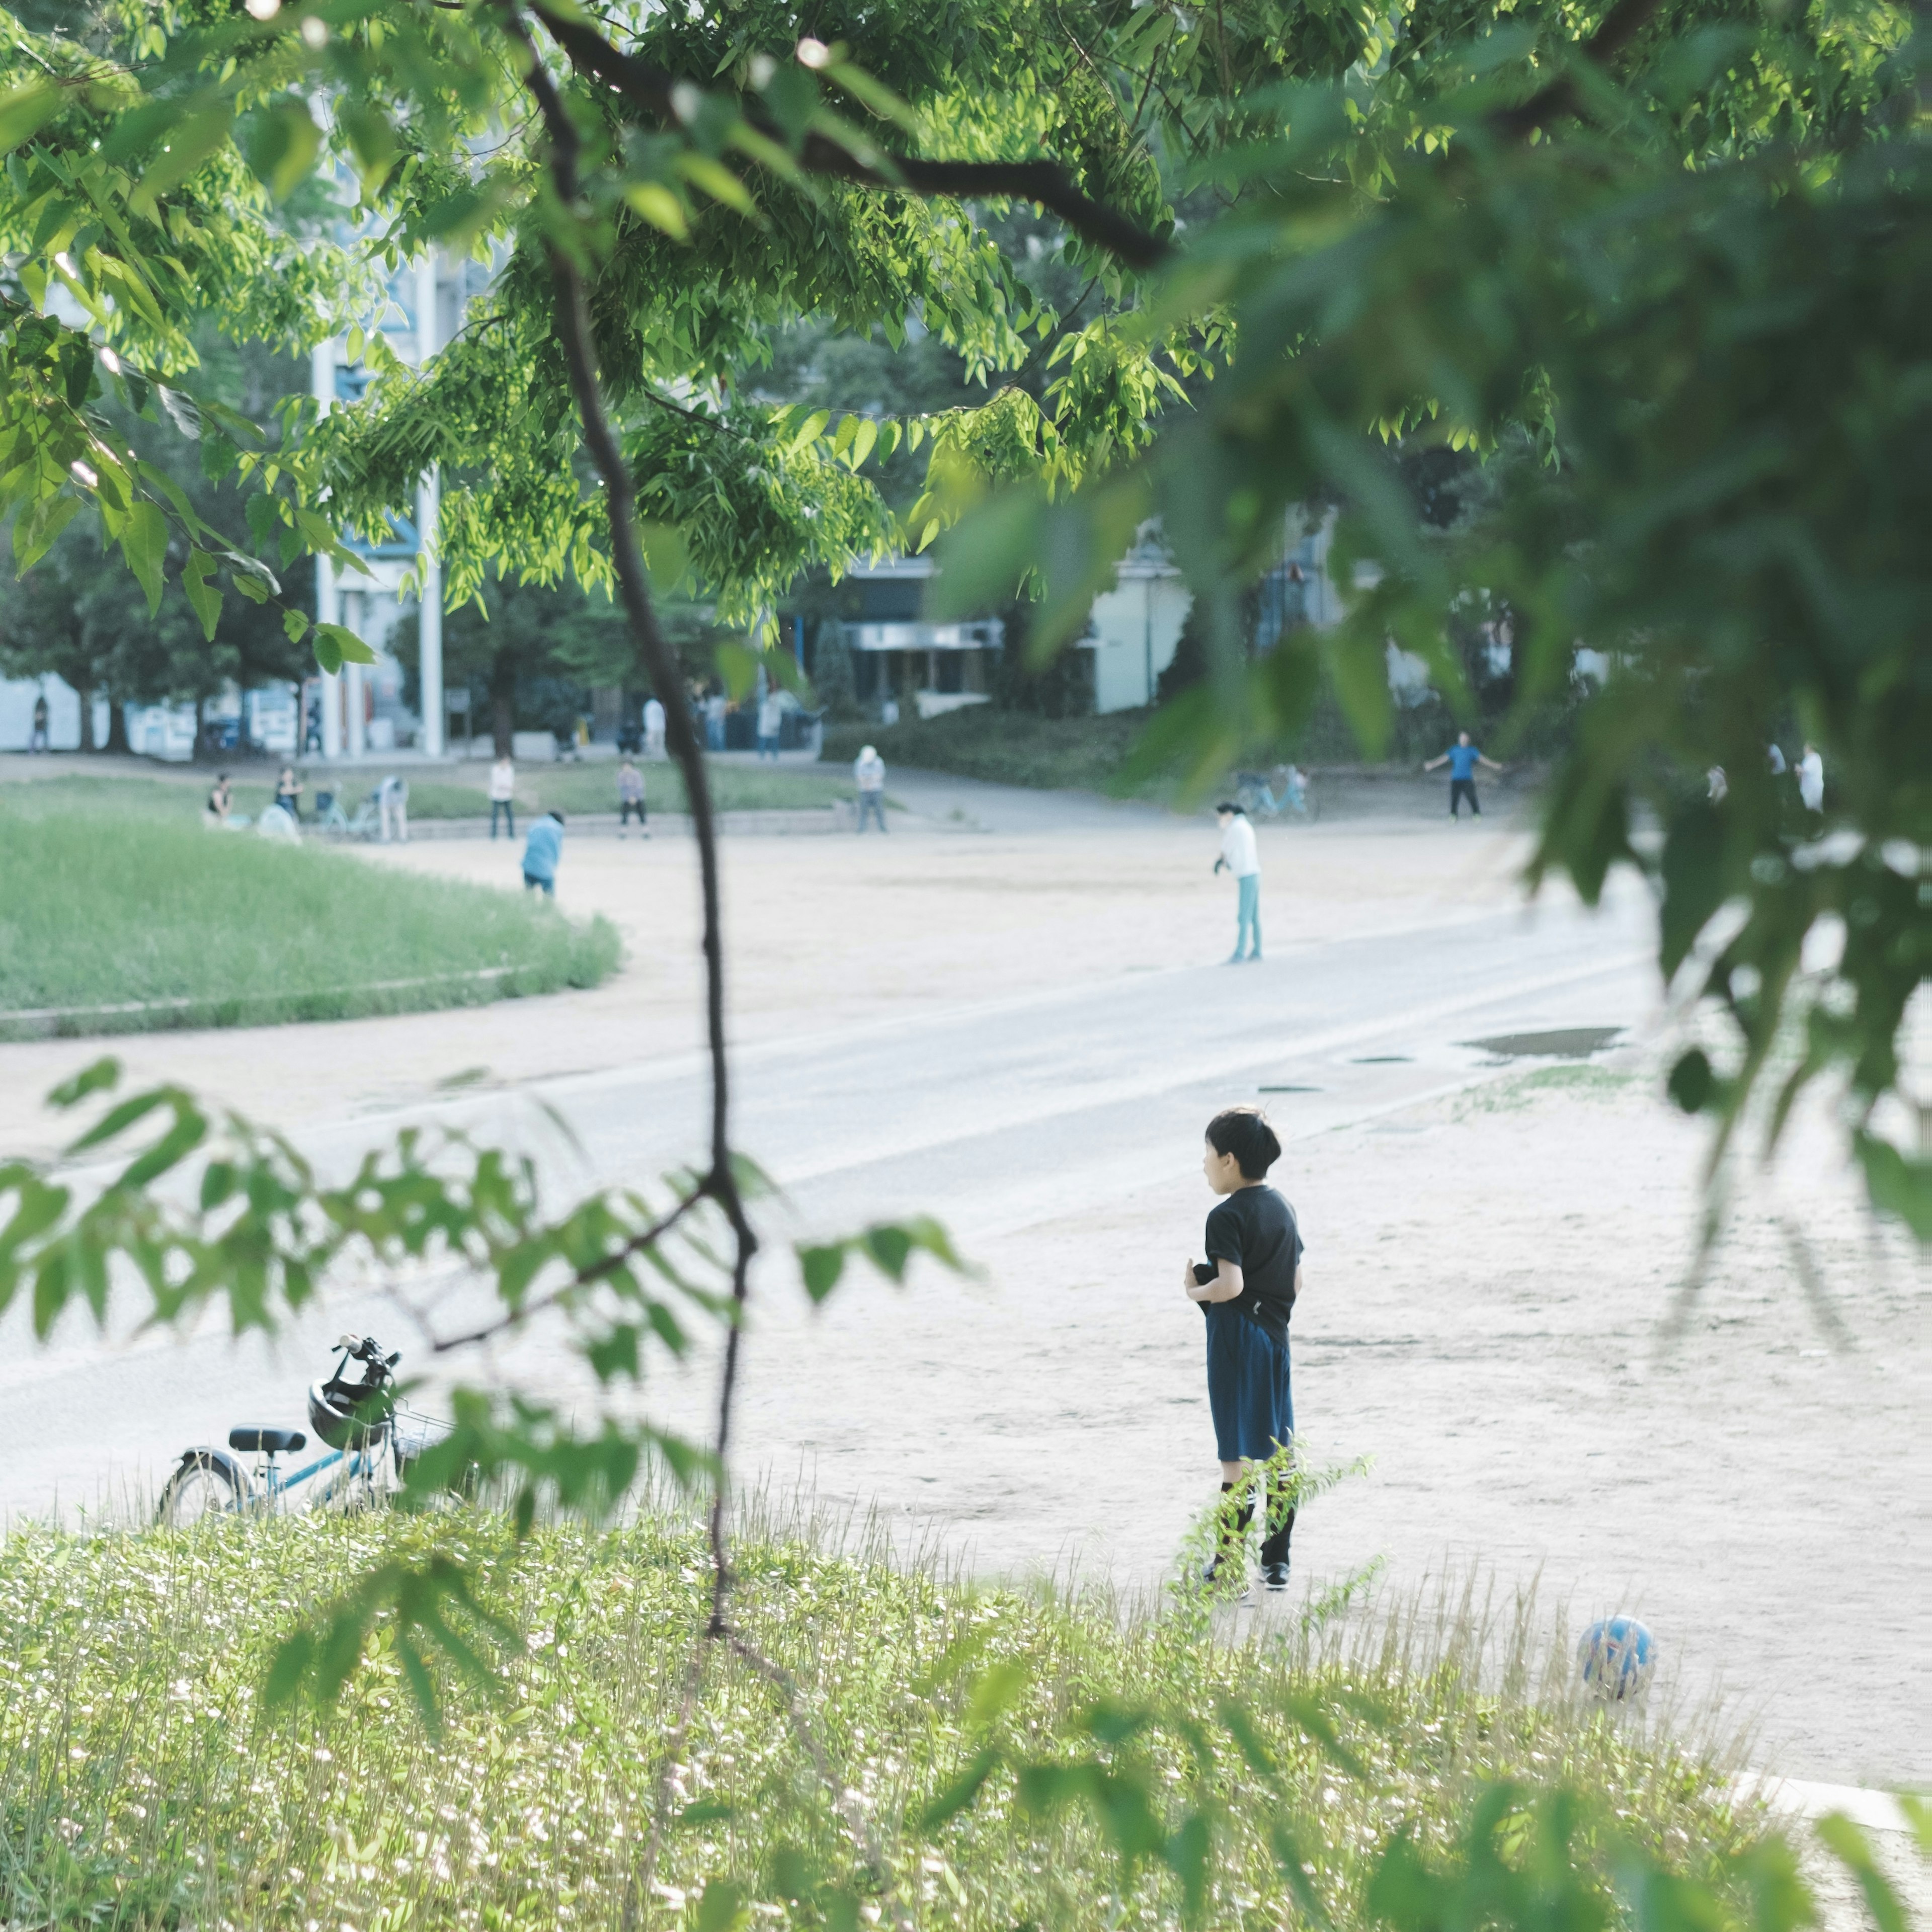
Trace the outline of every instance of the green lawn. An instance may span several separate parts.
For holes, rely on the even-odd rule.
[[[760,1927],[1000,1932],[1029,1927],[1178,1931],[1180,1887],[1155,1860],[1128,1878],[1090,1810],[1028,1811],[1007,1765],[1014,1758],[1093,1762],[1150,1781],[1159,1830],[1198,1807],[1216,1820],[1198,1932],[1367,1928],[1366,1876],[1394,1834],[1412,1828],[1434,1859],[1483,1781],[1508,1774],[1532,1794],[1564,1782],[1587,1795],[1574,1855],[1606,1914],[1523,1918],[1517,1926],[1618,1924],[1610,1882],[1621,1843],[1700,1876],[1755,1836],[1728,1808],[1719,1773],[1645,1730],[1553,1696],[1534,1648],[1509,1695],[1478,1687],[1475,1618],[1423,1613],[1362,1630],[1236,1642],[1090,1606],[963,1584],[776,1538],[744,1541],[735,1556],[740,1627],[795,1688],[796,1700],[729,1652],[715,1655],[681,1740],[675,1735],[692,1643],[710,1606],[702,1538],[652,1522],[614,1534],[541,1527],[520,1542],[500,1516],[376,1515],[215,1523],[186,1534],[14,1534],[0,1548],[0,1924],[130,1932],[220,1925],[236,1932],[610,1928],[744,1932]],[[264,1712],[265,1661],[296,1614],[385,1559],[421,1555],[453,1545],[519,1635],[490,1658],[491,1695],[450,1684],[443,1730],[428,1736],[416,1714],[386,1614],[343,1706],[328,1714]],[[970,1807],[929,1828],[922,1814],[984,1749],[1001,1754]],[[669,1815],[652,1887],[627,1901],[668,1766]],[[1265,1774],[1238,1748],[1225,1714],[1231,1696],[1249,1712]],[[1531,1815],[1513,1809],[1500,1837],[1526,1859]],[[1167,1713],[1160,1728],[1137,1732],[1121,1714],[1150,1704]],[[1752,1922],[1742,1882],[1725,1883],[1733,1924]],[[1721,1926],[1684,1908],[1646,1925]]]
[[[242,832],[214,832],[200,824],[197,793],[160,784],[64,780],[7,784],[0,795],[0,1036],[7,1012],[186,999],[188,1008],[62,1022],[58,1030],[92,1033],[193,1024],[246,1024],[425,1009],[598,983],[616,967],[620,943],[607,922],[581,926],[510,892],[397,874],[324,848],[289,848]],[[490,980],[461,977],[491,968],[508,970]]]
[[[51,788],[140,813],[198,819],[215,776],[214,768],[130,767],[122,763],[108,776],[17,780],[19,788]],[[721,811],[822,808],[856,794],[849,770],[752,766],[713,761],[708,768],[714,803]],[[554,808],[573,814],[616,812],[615,761],[588,764],[518,766],[516,799],[519,817]],[[434,778],[406,770],[412,818],[488,817],[488,765],[466,763],[439,767]],[[391,767],[369,763],[356,767],[300,766],[304,818],[312,814],[317,791],[332,790],[350,815]],[[644,766],[649,809],[681,813],[688,807],[683,781],[674,766],[658,763]],[[264,766],[253,764],[233,783],[234,810],[253,817],[272,798],[274,780]],[[10,796],[15,785],[0,783],[0,797]]]
[[[988,782],[1037,788],[1066,788],[1102,791],[1112,788],[1126,752],[1147,722],[1145,712],[1129,712],[1095,717],[1056,719],[977,705],[930,720],[908,719],[893,727],[858,724],[827,726],[823,758],[848,770],[864,743],[874,744],[890,768],[896,763],[913,769],[949,772]],[[1162,782],[1143,789],[1148,796],[1171,788]]]
[[[787,767],[757,768],[712,761],[708,772],[715,806],[724,811],[824,807],[855,794],[850,773]],[[520,814],[560,808],[568,814],[616,812],[616,762],[600,760],[594,763],[519,766],[517,775],[517,802]],[[413,818],[488,816],[487,764],[466,763],[439,770],[435,778],[421,778],[410,772],[410,812]],[[333,788],[348,811],[374,788],[384,768],[370,764],[351,771],[319,766],[303,768],[304,808],[311,807],[316,790]],[[647,807],[652,812],[683,812],[688,803],[682,776],[668,763],[644,764]]]

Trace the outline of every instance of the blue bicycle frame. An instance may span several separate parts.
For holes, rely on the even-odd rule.
[[[360,1450],[330,1451],[291,1474],[283,1475],[272,1456],[266,1457],[262,1474],[265,1493],[262,1499],[270,1502],[320,1474],[346,1462],[348,1476],[374,1475],[378,1468],[377,1452]]]

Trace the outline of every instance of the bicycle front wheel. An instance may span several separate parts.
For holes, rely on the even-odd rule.
[[[158,1511],[158,1522],[164,1528],[188,1528],[212,1516],[237,1514],[245,1500],[232,1466],[224,1459],[206,1452],[195,1452],[184,1457],[163,1490]]]

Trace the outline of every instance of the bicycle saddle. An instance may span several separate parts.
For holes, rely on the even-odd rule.
[[[230,1430],[228,1440],[230,1448],[242,1451],[259,1451],[272,1454],[300,1450],[306,1446],[307,1437],[302,1432],[281,1429],[237,1427]]]

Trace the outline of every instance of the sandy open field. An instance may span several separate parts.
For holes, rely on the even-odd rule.
[[[1722,1244],[1680,1333],[1666,1334],[1696,1250],[1702,1130],[1671,1113],[1658,1093],[1666,1035],[1640,887],[1587,926],[1557,893],[1533,921],[1519,915],[1521,826],[1448,825],[1433,792],[1392,793],[1358,816],[1262,832],[1268,964],[1224,972],[1233,912],[1210,823],[910,779],[892,838],[742,838],[727,849],[731,1005],[751,1152],[769,1158],[792,1194],[772,1234],[923,1204],[945,1217],[984,1272],[963,1282],[927,1270],[904,1294],[866,1282],[811,1313],[776,1252],[763,1264],[746,1393],[742,1466],[857,1508],[877,1506],[993,1573],[1073,1568],[1153,1588],[1214,1480],[1196,1314],[1174,1281],[1209,1204],[1197,1172],[1200,1122],[1226,1099],[1267,1098],[1289,1144],[1277,1176],[1306,1231],[1309,1277],[1294,1325],[1298,1424],[1322,1454],[1373,1462],[1298,1530],[1296,1609],[1307,1593],[1378,1562],[1395,1589],[1472,1567],[1586,1615],[1629,1608],[1652,1622],[1688,1696],[1722,1694],[1730,1721],[1757,1720],[1756,1759],[1790,1775],[1864,1784],[1932,1781],[1924,1604],[1932,1598],[1924,1430],[1932,1388],[1922,1262],[1868,1218],[1822,1112],[1802,1118],[1774,1168],[1742,1168]],[[180,1077],[293,1130],[362,1136],[445,1102],[457,1076],[473,1124],[541,1139],[523,1095],[536,1087],[585,1131],[584,1179],[635,1178],[690,1148],[698,1116],[695,868],[687,840],[584,838],[568,844],[560,904],[617,921],[630,958],[598,991],[452,1014],[116,1042],[136,1078]],[[142,1350],[66,1332],[50,1378],[9,1349],[0,1506],[26,1510],[130,1472],[248,1399],[298,1402],[313,1351],[235,1355],[214,1336],[193,1344],[227,1384],[190,1418],[143,1412]],[[57,1140],[35,1097],[98,1048],[75,1041],[0,1048],[0,1148],[47,1151]],[[1505,1030],[1595,1023],[1624,1028],[1620,1044],[1588,1064],[1502,1060],[1467,1043]],[[473,840],[368,853],[370,863],[513,885],[512,848]],[[657,1384],[652,1398],[674,1422],[701,1426],[707,1397],[697,1376]],[[569,1372],[536,1345],[507,1370],[540,1379]],[[1828,1292],[1821,1306],[1801,1286],[1801,1250]]]

